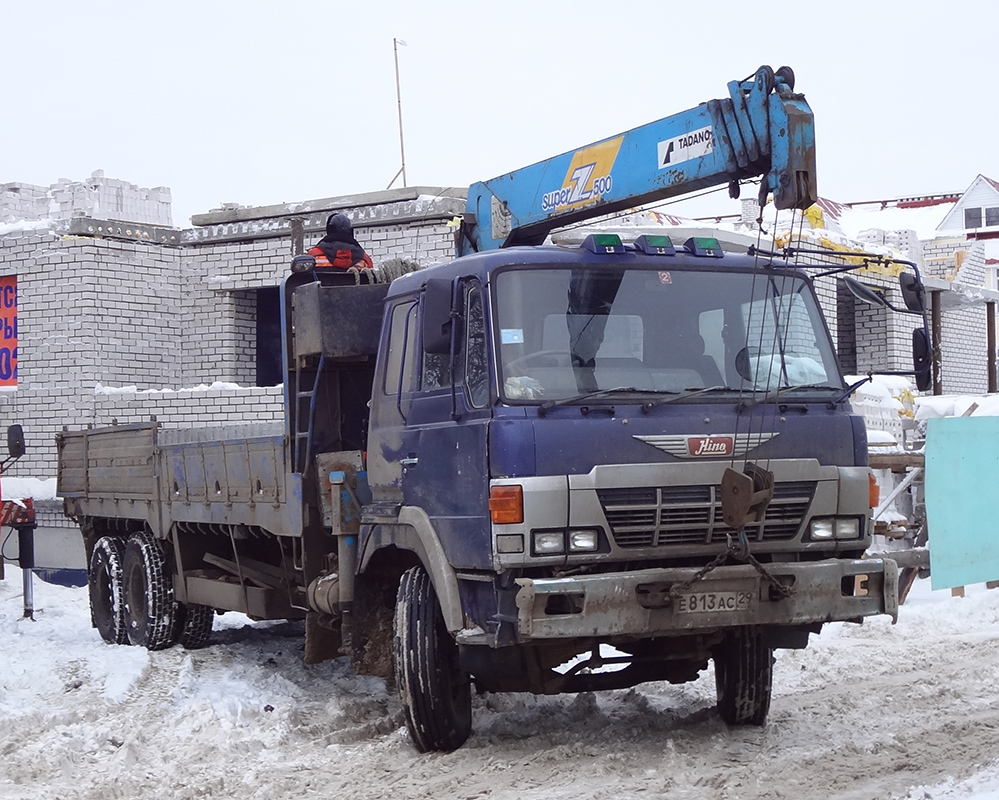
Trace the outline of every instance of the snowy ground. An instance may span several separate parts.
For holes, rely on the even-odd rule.
[[[860,626],[833,624],[805,651],[778,653],[771,719],[764,729],[728,730],[714,712],[712,674],[688,685],[648,684],[629,691],[537,698],[525,695],[489,695],[475,699],[473,737],[457,753],[419,756],[408,743],[397,702],[381,680],[351,676],[342,660],[308,668],[302,664],[302,630],[290,624],[254,624],[235,614],[217,618],[213,645],[202,651],[156,651],[105,645],[90,627],[86,592],[35,582],[36,621],[22,620],[21,573],[10,565],[0,587],[0,797],[6,800],[98,798],[393,798],[712,798],[975,800],[999,797],[999,592],[971,586],[965,599],[930,591],[928,581],[919,581],[894,628],[885,617]]]

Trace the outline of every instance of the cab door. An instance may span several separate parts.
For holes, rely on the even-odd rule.
[[[458,279],[451,287],[452,310],[447,352],[421,346],[419,370],[412,395],[402,399],[406,420],[399,437],[403,446],[401,482],[404,505],[421,508],[429,516],[451,564],[457,568],[484,569],[491,567],[491,537],[488,516],[488,484],[487,433],[491,412],[492,395],[488,353],[484,292],[477,279]],[[422,309],[430,305],[425,294]]]

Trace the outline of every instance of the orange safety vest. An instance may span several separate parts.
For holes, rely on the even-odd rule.
[[[373,263],[370,257],[367,253],[363,253],[361,260],[353,262],[351,250],[348,248],[338,250],[332,262],[320,247],[313,247],[308,251],[308,255],[312,255],[315,259],[317,268],[339,268],[346,269],[351,267],[355,267],[359,269],[369,269],[373,268]]]

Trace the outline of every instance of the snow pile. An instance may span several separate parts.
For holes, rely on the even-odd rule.
[[[973,405],[978,406],[969,416],[999,416],[999,395],[979,396],[951,395],[949,396],[929,396],[916,398],[917,411],[914,418],[920,423],[932,418],[966,416]]]
[[[30,498],[37,501],[44,500],[53,500],[57,499],[56,490],[56,478],[46,479],[3,477],[0,483],[2,490],[2,498],[6,500]]]
[[[236,613],[217,618],[213,644],[202,651],[155,651],[105,645],[91,627],[85,590],[35,584],[36,622],[21,619],[20,572],[10,566],[0,591],[0,796],[7,800],[80,800],[227,797],[255,800],[292,797],[409,798],[486,797],[503,800],[669,797],[709,800],[880,798],[899,800],[978,800],[999,795],[999,707],[994,699],[999,673],[999,592],[971,586],[962,600],[918,582],[894,627],[887,618],[873,618],[863,625],[829,624],[805,651],[778,651],[770,722],[764,728],[728,729],[715,714],[712,670],[691,684],[648,683],[631,690],[550,697],[515,694],[474,697],[474,732],[466,746],[453,753],[419,756],[407,741],[397,700],[381,680],[350,675],[345,659],[310,667],[302,663],[302,625],[293,623],[253,623]]]
[[[874,375],[871,379],[857,388],[850,399],[853,410],[864,417],[867,430],[869,447],[876,452],[891,452],[891,448],[902,445],[905,431],[911,427],[912,405],[914,388],[905,377],[895,376]],[[863,376],[845,376],[849,386],[863,380]]]

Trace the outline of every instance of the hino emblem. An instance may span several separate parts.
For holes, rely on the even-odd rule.
[[[679,458],[699,458],[741,456],[780,434],[776,432],[765,432],[763,433],[719,434],[694,436],[681,434],[669,435],[637,435],[633,437]]]

